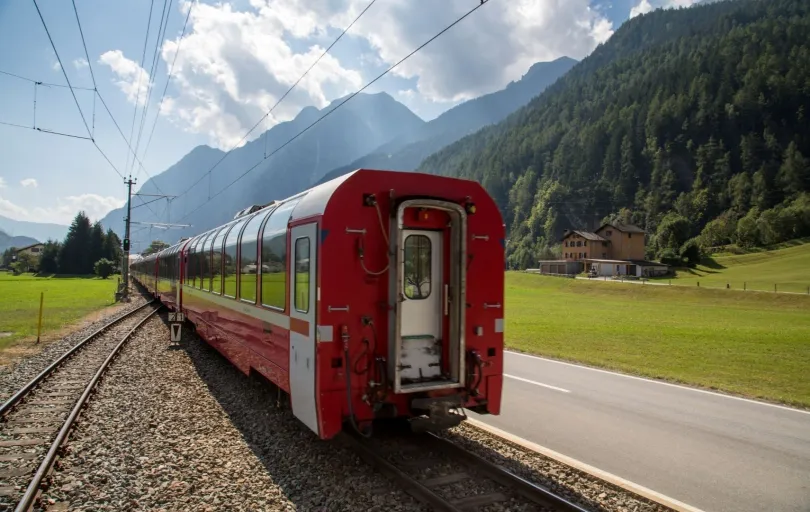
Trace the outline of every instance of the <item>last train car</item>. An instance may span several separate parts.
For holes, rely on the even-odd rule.
[[[135,279],[152,284],[152,291],[173,308],[181,308],[200,336],[246,374],[261,374],[288,397],[293,415],[322,439],[332,438],[347,424],[364,432],[376,418],[405,418],[418,430],[437,430],[457,425],[465,418],[462,407],[483,414],[500,414],[503,373],[504,265],[505,228],[496,203],[477,182],[425,174],[360,169],[278,202],[242,210],[229,222],[139,261]]]

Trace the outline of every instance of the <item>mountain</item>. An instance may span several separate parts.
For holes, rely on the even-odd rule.
[[[578,61],[567,57],[562,57],[553,61],[534,64],[520,80],[508,84],[505,89],[467,101],[456,106],[429,122],[416,128],[377,148],[370,154],[327,173],[320,181],[325,182],[359,168],[376,168],[396,170],[415,170],[424,158],[444,147],[488,125],[499,122],[511,113],[523,106],[571,69]]]
[[[502,122],[464,138],[428,157],[417,171],[476,179],[492,194],[502,210],[509,232],[508,255],[510,267],[525,267],[553,254],[564,228],[592,229],[606,217],[637,223],[649,232],[648,257],[679,259],[684,254],[730,242],[745,245],[766,244],[810,234],[810,118],[807,105],[810,80],[810,3],[805,0],[737,0],[695,5],[687,9],[659,10],[628,20],[611,37],[542,94]]]
[[[345,98],[338,99],[322,110],[306,107],[291,121],[278,124],[256,139],[233,151],[206,177],[207,172],[225,156],[224,152],[205,146],[198,147],[164,172],[145,182],[138,193],[178,195],[170,204],[162,200],[142,207],[140,198],[133,198],[133,221],[194,224],[189,228],[164,231],[136,225],[132,226],[134,250],[147,246],[153,238],[172,242],[184,236],[201,232],[231,219],[236,212],[252,204],[264,204],[272,200],[285,198],[309,187],[331,169],[361,157],[382,144],[425,123],[406,107],[386,93],[359,94],[340,108],[335,109]],[[124,208],[110,212],[101,223],[123,235]],[[323,119],[286,146],[287,141],[327,113]],[[187,194],[179,195],[199,181]],[[242,176],[251,167],[253,172]]]
[[[0,253],[11,247],[20,248],[38,243],[38,240],[24,236],[12,236],[0,229]]]
[[[5,217],[0,216],[0,229],[8,235],[12,236],[16,235],[35,238],[31,243],[36,243],[36,241],[46,241],[50,239],[61,241],[63,240],[68,230],[68,226],[48,223],[40,223],[24,221],[19,221]]]

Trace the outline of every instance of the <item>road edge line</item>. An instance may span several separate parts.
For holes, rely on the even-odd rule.
[[[500,429],[468,416],[465,422],[490,434],[520,446],[526,449],[544,456],[600,479],[659,504],[679,512],[704,512],[703,510],[679,501],[613,474],[607,472],[585,463]]]

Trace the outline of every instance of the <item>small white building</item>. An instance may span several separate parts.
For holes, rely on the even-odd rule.
[[[589,259],[585,261],[586,267],[586,271],[592,272],[597,276],[618,276],[647,277],[653,277],[667,275],[670,271],[668,265],[662,263],[639,260],[621,260],[599,259]]]

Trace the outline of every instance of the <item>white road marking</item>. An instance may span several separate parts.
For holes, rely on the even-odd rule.
[[[569,390],[554,386],[527,379],[507,374],[503,374],[506,377],[525,382],[535,385],[544,387],[566,393],[570,393]]]
[[[526,449],[543,455],[564,464],[630,491],[679,512],[703,512],[702,510],[650,489],[613,474],[606,472],[588,464],[512,434],[471,417],[466,420],[471,425],[503,439],[514,443]]]
[[[624,374],[592,367],[550,359],[542,357],[505,350],[506,353],[540,360],[573,367],[607,374],[652,383],[681,389],[750,403],[784,410],[794,412],[810,415],[810,410],[804,410],[761,401],[734,396],[672,383],[647,378]]]

